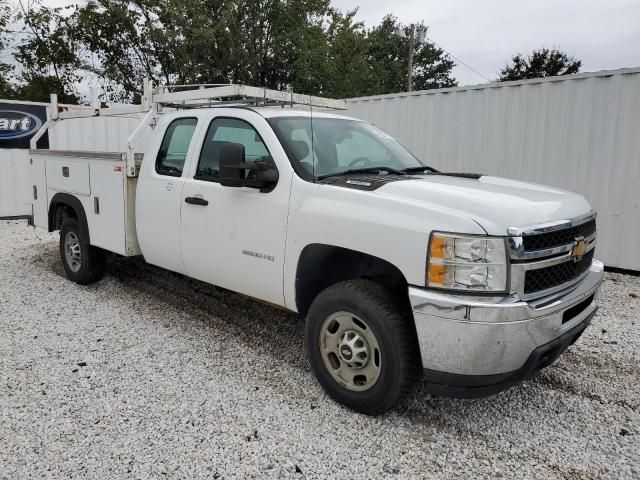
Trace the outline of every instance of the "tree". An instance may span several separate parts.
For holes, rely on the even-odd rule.
[[[362,95],[373,90],[375,83],[375,79],[372,75],[372,69],[367,57],[369,45],[366,31],[362,22],[356,22],[355,17],[357,13],[357,9],[342,14],[335,10],[331,12],[329,25],[327,30],[328,50],[328,67],[326,72],[327,78],[323,94],[329,97],[338,98],[347,98]]]
[[[111,93],[129,100],[140,93],[141,80],[145,76],[164,84],[221,83],[243,83],[281,89],[286,88],[296,81],[295,66],[308,51],[302,45],[309,45],[309,38],[314,38],[319,46],[323,40],[322,20],[329,8],[328,0],[90,0],[86,6],[80,8],[74,18],[76,35],[96,57],[96,68],[102,81],[122,89],[117,93],[114,86]]]
[[[418,48],[414,58],[414,70],[412,84],[412,90],[418,90],[453,87],[457,86],[457,82],[452,75],[452,70],[456,64],[443,50],[427,40],[426,43]]]
[[[368,62],[371,67],[376,83],[368,94],[378,94],[400,92],[404,90],[405,77],[407,69],[408,55],[408,44],[406,40],[394,34],[399,27],[396,17],[387,14],[379,25],[373,28],[368,33],[369,50],[368,55]]]
[[[498,81],[504,81],[519,80],[564,75],[578,73],[581,66],[582,62],[557,49],[551,49],[543,48],[539,50],[534,50],[532,54],[526,57],[521,54],[517,54],[513,56],[510,64],[500,71]]]
[[[357,9],[344,14],[331,8],[326,18],[316,22],[306,31],[299,48],[299,52],[293,67],[293,80],[291,86],[296,91],[336,98],[345,98],[359,95],[373,84],[370,65],[366,62],[369,44],[363,23],[354,21]]]
[[[400,37],[395,34],[400,29],[405,29],[406,36],[410,34],[410,28],[399,24],[396,17],[387,14],[381,24],[369,31],[369,61],[374,75],[379,83],[367,94],[390,93],[403,91],[405,87],[408,64],[409,39],[405,37]],[[440,88],[456,86],[457,82],[452,75],[452,70],[455,64],[445,52],[427,40],[423,43],[414,42],[414,53],[412,89],[421,89]]]
[[[75,85],[87,80],[100,85],[102,98],[113,101],[139,101],[143,78],[149,77],[157,84],[172,85],[232,82],[341,98],[403,91],[407,74],[409,40],[396,35],[397,28],[403,28],[392,15],[385,17],[381,24],[367,31],[363,23],[355,20],[357,9],[343,13],[331,7],[330,0],[88,0],[86,4],[50,9],[40,0],[17,0],[18,10],[14,23],[22,30],[13,53],[17,65],[13,76],[19,81],[13,94],[30,100],[47,100],[51,92],[57,93],[61,101],[70,102],[80,99]],[[413,87],[418,89],[452,86],[456,84],[451,74],[454,63],[443,50],[428,42],[415,43],[413,54]],[[0,70],[0,89],[4,84],[12,66]],[[0,28],[9,21],[0,17]]]
[[[14,95],[14,90],[10,80],[10,75],[13,69],[11,65],[3,61],[10,56],[8,48],[10,35],[8,31],[8,26],[10,22],[11,12],[8,2],[5,0],[0,0],[0,98],[12,98]]]
[[[90,64],[102,88],[102,93],[105,98],[116,101],[132,101],[140,97],[142,80],[146,76],[156,81],[167,75],[155,52],[155,47],[165,38],[160,38],[163,33],[156,28],[157,20],[154,11],[155,5],[153,1],[148,1],[143,5],[137,2],[113,0],[90,0],[85,6],[77,9],[68,21],[74,37],[90,52]]]
[[[39,1],[25,4],[20,0],[18,4],[19,9],[15,19],[22,22],[22,34],[23,40],[17,47],[14,56],[20,67],[18,77],[21,82],[16,88],[16,97],[26,100],[37,101],[48,101],[51,93],[56,93],[60,101],[66,103],[76,103],[80,100],[74,84],[80,80],[84,65],[78,54],[78,45],[69,32],[67,21],[62,8],[50,8],[42,5]]]

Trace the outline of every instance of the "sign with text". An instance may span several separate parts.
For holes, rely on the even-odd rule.
[[[26,149],[30,148],[30,140],[47,120],[46,106],[38,105],[0,102],[0,149]],[[48,148],[48,137],[46,133],[38,142],[38,148]]]

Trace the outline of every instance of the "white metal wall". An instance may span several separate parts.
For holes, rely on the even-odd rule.
[[[29,199],[27,195],[31,191],[29,185],[29,180],[27,176],[28,170],[28,151],[21,149],[0,149],[0,218],[5,217],[23,216],[31,214],[31,209],[28,203]]]
[[[349,114],[374,123],[395,137],[426,163],[444,171],[484,173],[546,184],[578,192],[586,197],[598,212],[599,243],[596,254],[609,266],[636,270],[640,270],[640,68],[514,82],[351,99],[348,103]]]

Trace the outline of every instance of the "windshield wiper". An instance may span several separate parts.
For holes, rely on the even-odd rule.
[[[364,173],[375,172],[384,172],[391,173],[399,175],[405,175],[409,174],[406,171],[384,166],[378,167],[367,167],[352,169],[318,176],[317,179],[320,180],[331,177],[338,176],[342,176],[350,174]]]
[[[439,173],[439,171],[431,167],[427,166],[421,166],[417,167],[411,167],[403,169],[402,171],[409,174],[412,173],[418,173],[422,172],[427,171],[434,173]]]

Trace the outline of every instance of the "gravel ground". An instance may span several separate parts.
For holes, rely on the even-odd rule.
[[[328,399],[310,373],[303,345],[303,324],[297,316],[147,265],[135,259],[109,259],[109,275],[100,283],[85,288],[66,280],[58,258],[57,236],[28,228],[24,222],[0,222],[0,477],[4,479],[33,478],[416,478],[640,478],[640,278],[608,273],[602,291],[600,313],[581,339],[552,366],[523,384],[488,400],[452,400],[429,397],[420,386],[394,411],[376,419],[353,413]]]

